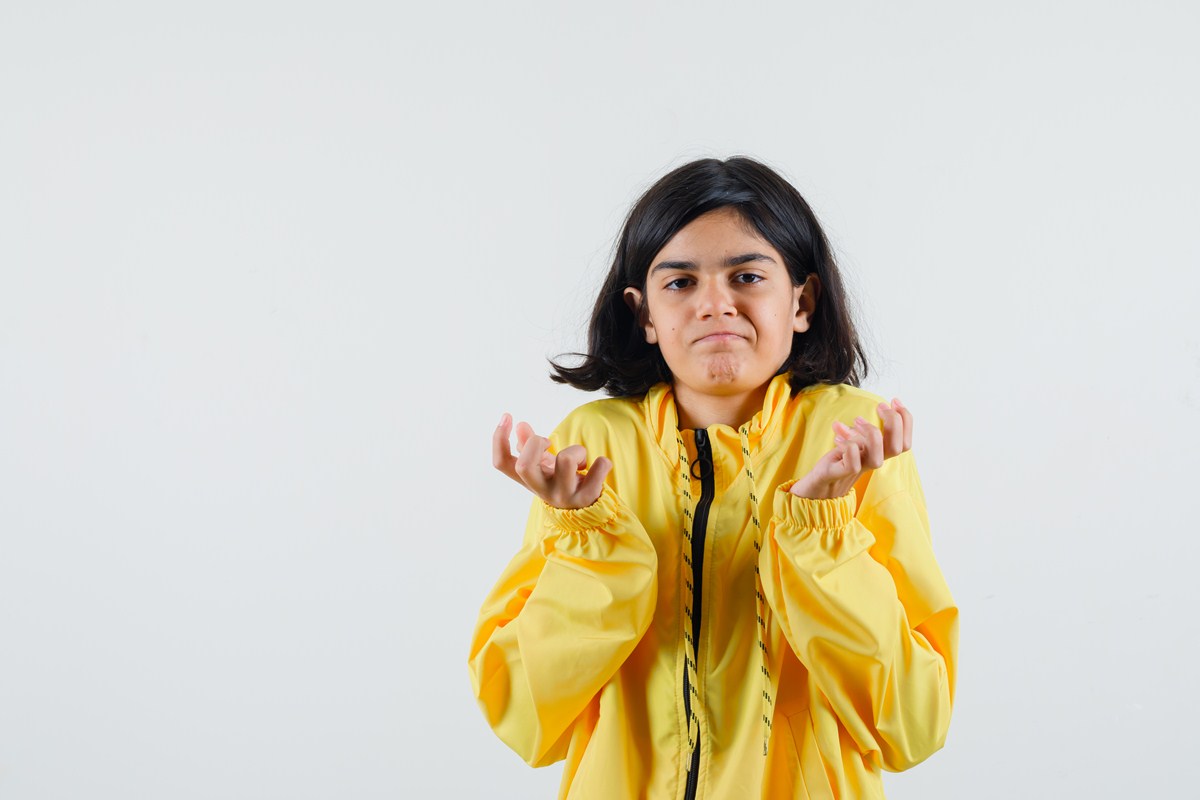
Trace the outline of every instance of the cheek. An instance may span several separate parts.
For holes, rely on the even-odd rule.
[[[792,320],[786,309],[780,309],[771,314],[769,322],[770,330],[772,337],[782,346],[786,346],[790,349],[792,337]]]

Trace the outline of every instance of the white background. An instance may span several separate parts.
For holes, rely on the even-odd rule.
[[[196,3],[2,4],[0,29],[0,798],[236,798],[553,797],[561,766],[531,770],[492,734],[473,700],[465,659],[481,599],[519,545],[530,498],[490,466],[489,437],[503,410],[546,431],[589,396],[549,382],[545,358],[582,347],[585,321],[628,206],[666,170],[700,156],[753,155],[780,170],[815,207],[839,255],[874,369],[863,388],[908,401],[939,560],[961,609],[961,660],[955,717],[945,749],[908,773],[885,777],[890,798],[1179,797],[1194,785],[1197,533],[1196,510],[1200,342],[1194,309],[1200,285],[1200,92],[1194,3],[642,3],[595,4]]]

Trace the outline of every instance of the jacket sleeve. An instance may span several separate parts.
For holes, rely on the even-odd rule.
[[[627,658],[651,623],[657,596],[657,552],[642,525],[606,482],[601,497],[588,508],[573,510],[554,509],[535,496],[521,549],[511,560],[484,601],[470,645],[469,668],[474,694],[495,734],[533,767],[544,766],[564,759],[575,721]]]
[[[891,458],[858,485],[861,503],[854,489],[842,498],[815,500],[789,494],[793,480],[778,486],[759,562],[764,594],[791,647],[862,752],[889,771],[902,771],[921,762],[944,745],[954,696],[959,614],[933,554],[924,498],[911,449]]]

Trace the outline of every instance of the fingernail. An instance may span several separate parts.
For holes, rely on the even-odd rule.
[[[867,420],[860,416],[859,416],[857,417],[856,418],[856,422],[858,423],[865,424],[863,425],[869,424]]]
[[[507,412],[504,412],[501,417],[497,427],[501,427],[503,426],[508,415]]]
[[[903,408],[905,407],[898,398],[893,398],[893,402],[897,408]]]

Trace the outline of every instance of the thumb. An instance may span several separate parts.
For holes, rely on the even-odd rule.
[[[606,477],[612,469],[613,463],[608,457],[600,456],[595,459],[580,484],[578,490],[581,497],[589,500],[589,504],[596,501],[603,492],[603,485]]]
[[[810,472],[811,478],[822,483],[839,478],[848,470],[849,466],[845,459],[845,443],[840,443],[824,454],[814,465]]]

